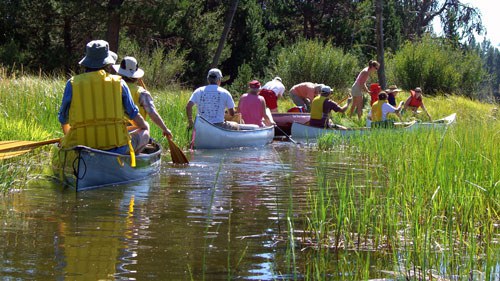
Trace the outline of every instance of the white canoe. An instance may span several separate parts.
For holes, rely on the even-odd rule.
[[[263,146],[269,143],[271,143],[274,137],[274,126],[253,129],[249,130],[241,129],[243,130],[231,130],[218,127],[212,124],[202,117],[197,115],[194,125],[193,137],[194,139],[194,148],[201,149],[220,149],[240,147],[248,147]],[[242,128],[245,128],[249,126],[243,125]]]
[[[357,128],[348,128],[347,130],[333,129],[320,128],[294,122],[292,125],[292,137],[299,139],[316,139],[324,135],[329,134],[336,134],[342,136],[354,136],[369,133],[372,129],[367,127]],[[394,127],[394,130],[409,129],[413,127],[416,123],[416,121],[401,124],[401,126]]]
[[[454,113],[450,115],[441,119],[436,120],[429,122],[420,122],[415,125],[419,128],[422,127],[445,127],[455,123],[456,119],[456,113]]]

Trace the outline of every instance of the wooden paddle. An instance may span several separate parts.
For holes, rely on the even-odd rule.
[[[284,136],[288,138],[291,142],[297,145],[298,143],[293,139],[292,138],[290,135],[286,134],[287,133],[283,131],[279,126],[275,125],[274,124],[275,128],[278,128],[281,133],[285,135]]]
[[[41,146],[60,142],[61,138],[56,138],[58,139],[54,139],[43,141],[0,141],[0,159],[6,159],[21,155]]]
[[[169,148],[173,164],[189,164],[189,162],[187,158],[181,149],[175,144],[171,138],[167,138],[169,144]],[[138,79],[141,86],[145,89],[147,89],[142,79]]]

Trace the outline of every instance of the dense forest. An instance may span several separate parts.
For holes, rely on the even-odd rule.
[[[196,0],[85,0],[79,1],[51,0],[43,1],[5,0],[0,2],[0,63],[8,76],[21,71],[27,71],[69,75],[78,71],[78,60],[83,56],[85,43],[93,39],[105,39],[120,56],[135,55],[147,73],[148,83],[163,88],[174,82],[191,88],[204,83],[205,72],[211,65],[221,68],[226,77],[225,83],[237,91],[251,78],[265,79],[275,75],[286,77],[285,83],[289,88],[293,82],[303,79],[324,80],[339,89],[351,85],[357,72],[370,58],[384,61],[378,79],[383,83],[397,83],[406,88],[422,86],[430,93],[457,93],[490,100],[500,86],[500,52],[487,41],[476,43],[475,34],[485,34],[479,10],[461,0]],[[433,29],[434,20],[441,20],[442,34],[439,38]]]

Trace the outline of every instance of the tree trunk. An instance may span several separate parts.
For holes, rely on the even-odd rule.
[[[106,38],[109,44],[111,50],[118,53],[119,41],[119,36],[121,24],[121,14],[120,10],[122,3],[123,5],[124,0],[109,0],[108,5],[108,16],[107,27]]]
[[[376,0],[376,31],[377,37],[376,35],[377,41],[377,59],[380,65],[378,72],[378,78],[380,86],[384,89],[386,88],[385,62],[384,57],[384,41],[383,18],[383,0]]]
[[[224,47],[225,42],[229,33],[231,27],[232,21],[236,12],[239,0],[232,0],[230,10],[228,10],[228,13],[225,20],[224,28],[219,41],[217,50],[214,56],[211,66],[211,68],[217,67],[219,63],[220,57]]]

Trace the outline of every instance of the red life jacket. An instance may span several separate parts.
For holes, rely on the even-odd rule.
[[[377,83],[372,83],[370,86],[370,93],[369,91],[371,98],[371,105],[373,105],[377,100],[378,102],[378,96],[381,91],[381,88],[379,84]]]
[[[411,90],[411,99],[409,105],[409,106],[418,108],[422,106],[422,96],[421,96],[418,98],[415,97],[416,94],[415,91]]]

